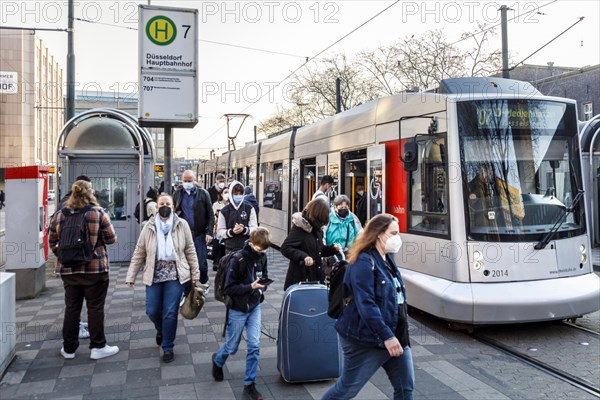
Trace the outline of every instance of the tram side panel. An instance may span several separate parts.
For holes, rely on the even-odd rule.
[[[409,295],[409,305],[448,320],[472,321],[473,315],[473,297],[470,285],[465,246],[465,241],[452,241],[450,233],[450,218],[463,212],[459,209],[462,192],[461,187],[453,188],[449,178],[448,148],[446,137],[446,111],[435,113],[441,134],[435,135],[430,138],[418,138],[424,144],[419,146],[419,169],[412,173],[406,171],[399,155],[404,153],[404,144],[414,139],[403,136],[402,143],[397,140],[386,141],[386,211],[398,218],[404,244],[400,253],[396,255],[396,261],[403,270],[403,276]],[[404,123],[403,128],[413,136],[417,133],[427,132],[428,120],[412,120]],[[397,139],[397,123],[378,126],[377,138],[390,137],[391,133],[386,131],[394,130]]]

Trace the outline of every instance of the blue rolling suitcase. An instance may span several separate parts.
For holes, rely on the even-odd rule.
[[[326,286],[321,284],[302,284],[291,285],[286,291],[283,299],[279,323],[279,329],[277,343],[277,367],[283,379],[287,382],[301,382],[327,380],[337,378],[341,375],[342,363],[342,353],[339,348],[337,334],[334,328],[335,321],[327,315],[328,305],[328,291]]]

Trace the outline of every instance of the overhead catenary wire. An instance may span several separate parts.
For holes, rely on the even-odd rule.
[[[307,60],[281,80],[277,84],[270,86],[268,91],[261,96],[253,103],[252,103],[239,112],[242,113],[267,96],[271,94],[273,90],[278,87],[311,61],[313,60],[352,34],[400,2],[400,0],[396,0],[390,5],[386,7],[370,18],[353,29],[349,32],[338,39],[334,42],[323,49],[313,56],[308,58]],[[199,146],[211,138],[222,129],[226,127],[226,124],[224,124],[209,135],[197,145]]]
[[[293,57],[307,59],[309,57],[300,55],[259,48],[248,46],[222,42],[218,41],[202,39],[198,39],[199,43],[200,42],[219,45],[244,49],[254,51],[263,52],[271,54]],[[98,24],[112,27],[138,31],[138,27],[130,27],[119,25],[107,23],[80,18],[76,18],[74,19],[83,22]]]
[[[514,65],[513,67],[509,68],[509,71],[511,71],[540,51],[548,45],[557,39],[576,25],[581,22],[584,18],[583,16],[579,17],[577,21],[556,36],[545,44],[532,53],[521,61]]]
[[[244,108],[241,112],[244,112],[268,95],[276,88],[292,76],[303,67],[323,53],[371,21],[395,5],[400,1],[396,1],[388,6],[360,25],[315,55],[306,60],[305,62],[289,74],[282,80],[271,88],[257,100],[253,103]],[[449,44],[448,48],[456,44],[478,35],[494,29],[502,24],[500,23],[466,36],[456,41]],[[559,0],[553,0],[538,7],[510,18],[508,21],[512,21],[519,18],[526,16],[532,13],[538,13],[540,9],[550,5],[558,1]],[[199,144],[201,144],[224,128],[226,125],[224,124],[216,130]]]
[[[479,35],[494,29],[501,25],[501,23],[498,23],[482,30],[478,32],[475,32],[459,39],[452,43],[448,44],[448,47],[454,46],[456,44],[478,35]],[[540,9],[541,9],[558,1],[559,0],[553,0],[543,5],[521,14],[519,14],[507,20],[509,22],[532,13],[538,13]]]

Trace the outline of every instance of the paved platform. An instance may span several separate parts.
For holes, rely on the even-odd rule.
[[[224,382],[214,382],[211,376],[211,355],[223,342],[221,335],[225,314],[224,306],[210,296],[200,315],[193,321],[179,319],[174,362],[165,365],[160,358],[160,350],[155,343],[155,330],[145,314],[145,288],[139,282],[133,290],[123,285],[128,265],[113,265],[110,273],[111,281],[106,304],[106,333],[109,344],[120,346],[120,354],[96,361],[90,359],[86,339],[82,340],[74,360],[65,360],[59,353],[62,343],[61,333],[64,304],[64,294],[60,280],[49,273],[46,290],[36,299],[17,301],[17,327],[2,327],[15,330],[17,337],[17,355],[0,382],[0,399],[42,398],[55,399],[110,399],[133,398],[156,399],[242,399],[243,381],[245,366],[245,345],[243,340],[239,352],[227,361]],[[554,380],[544,374],[473,341],[467,337],[451,331],[436,331],[411,320],[411,337],[416,373],[415,399],[581,398],[581,393],[571,386]],[[276,337],[287,262],[276,250],[269,250],[270,276],[276,280],[266,293],[266,301],[262,304],[263,326],[258,387],[266,399],[319,399],[334,381],[303,384],[288,384],[282,381],[276,367],[276,341],[266,335]],[[356,398],[363,399],[392,399],[392,388],[384,372],[380,369]]]

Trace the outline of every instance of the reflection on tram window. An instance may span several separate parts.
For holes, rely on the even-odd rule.
[[[277,162],[275,163],[269,163],[264,165],[264,179],[263,202],[263,207],[271,208],[281,210],[282,208],[282,197],[283,175],[283,162]]]
[[[445,138],[437,137],[433,139],[419,141],[418,162],[418,169],[411,173],[410,211],[409,224],[410,229],[426,234],[430,233],[444,235],[448,235],[448,188],[446,174]]]
[[[371,171],[370,175],[371,179],[369,183],[369,187],[368,191],[370,208],[370,218],[372,218],[376,215],[383,213],[382,206],[382,182],[383,164],[381,160],[373,160],[369,162]]]
[[[127,220],[127,211],[126,207],[127,203],[127,178],[100,178],[96,177],[91,179],[97,200],[100,206],[108,213],[111,220]]]

